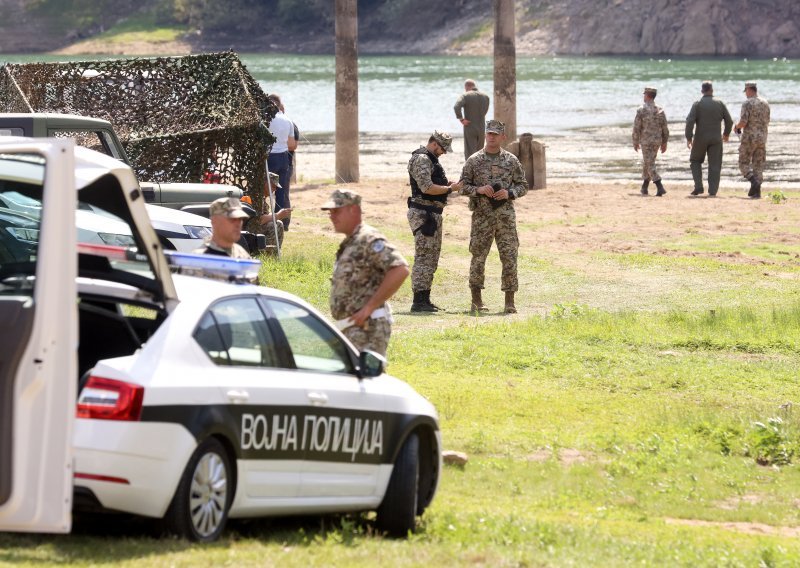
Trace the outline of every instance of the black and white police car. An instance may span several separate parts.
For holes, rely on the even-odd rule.
[[[228,518],[376,510],[375,527],[392,535],[406,535],[433,499],[441,469],[440,435],[435,408],[405,383],[384,373],[384,360],[371,352],[359,352],[311,306],[292,295],[268,288],[171,273],[169,263],[148,220],[138,185],[129,167],[107,156],[76,147],[70,140],[16,140],[0,143],[0,194],[12,190],[42,202],[41,226],[18,231],[0,227],[0,341],[4,354],[0,374],[0,530],[69,532],[72,510],[103,509],[163,519],[174,532],[192,540],[211,541],[221,534]],[[74,210],[85,202],[128,224],[137,247],[77,243]],[[257,262],[174,253],[172,270],[221,272],[237,279],[257,269]]]

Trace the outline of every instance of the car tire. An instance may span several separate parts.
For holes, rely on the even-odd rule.
[[[391,537],[404,537],[415,529],[418,500],[419,472],[419,440],[416,433],[412,433],[405,441],[396,459],[387,489],[382,502],[377,511],[376,528]]]
[[[228,455],[220,442],[212,437],[200,444],[189,460],[180,481],[165,519],[167,530],[189,540],[201,542],[211,542],[217,539],[224,529],[233,494],[232,471]]]

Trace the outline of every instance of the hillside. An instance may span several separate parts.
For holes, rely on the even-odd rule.
[[[0,53],[32,53],[54,51],[69,53],[182,53],[230,49],[247,52],[333,53],[333,2],[322,0],[99,0],[0,0]],[[523,55],[550,54],[581,55],[706,55],[784,57],[800,57],[800,3],[789,0],[571,0],[560,2],[541,0],[517,0],[518,54]],[[366,54],[409,54],[413,53],[490,54],[492,49],[492,8],[487,0],[360,0],[359,5],[359,50]]]

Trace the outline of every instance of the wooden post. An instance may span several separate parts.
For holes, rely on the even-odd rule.
[[[508,142],[516,139],[517,122],[516,117],[516,63],[515,40],[515,0],[494,0],[494,14],[495,18],[494,35],[494,118],[505,123],[505,131]]]
[[[357,47],[358,33],[357,0],[335,0],[335,50],[336,84],[335,178],[338,183],[350,183],[359,181],[359,142],[358,119],[358,52]]]

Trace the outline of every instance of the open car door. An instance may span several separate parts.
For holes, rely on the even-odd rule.
[[[77,383],[77,354],[76,255],[74,142],[68,139],[26,140],[16,138],[0,144],[0,195],[21,195],[41,200],[40,218],[0,206],[0,531],[67,532],[71,529],[72,489],[72,439]]]

